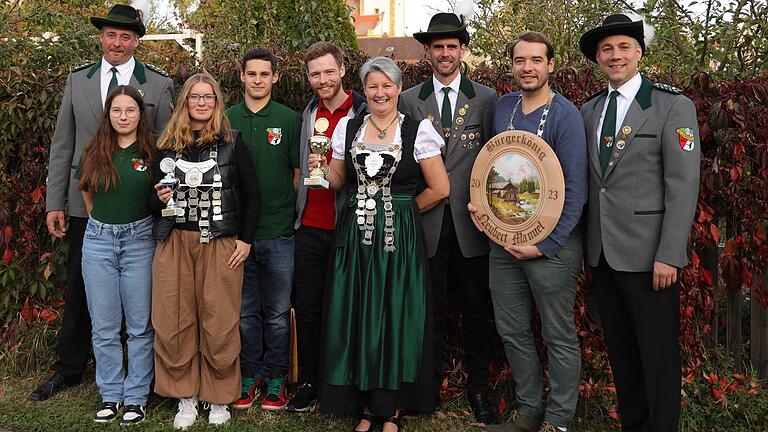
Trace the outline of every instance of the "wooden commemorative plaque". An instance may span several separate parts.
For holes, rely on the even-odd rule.
[[[565,184],[561,165],[553,150],[543,139],[532,133],[519,130],[501,132],[489,140],[484,146],[474,162],[470,182],[470,201],[477,209],[475,216],[488,237],[501,246],[535,244],[546,238],[556,226],[564,205]]]

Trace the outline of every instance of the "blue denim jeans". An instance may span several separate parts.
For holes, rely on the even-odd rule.
[[[251,253],[245,262],[240,321],[241,352],[240,357],[242,376],[268,379],[273,372],[285,373],[288,367],[290,332],[290,303],[294,266],[294,236],[281,236],[273,239],[256,240],[253,244]]]
[[[101,223],[92,218],[87,222],[82,251],[82,269],[88,307],[92,322],[92,341],[96,364],[96,381],[103,401],[146,405],[153,376],[153,346],[154,332],[150,323],[151,309],[152,263],[156,244],[152,234],[153,220],[151,216],[133,223],[114,225]],[[126,325],[128,358],[127,376],[123,365],[123,348],[119,334],[124,316]]]

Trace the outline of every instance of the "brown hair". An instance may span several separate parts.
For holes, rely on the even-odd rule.
[[[546,45],[546,53],[548,61],[554,59],[555,54],[553,45],[549,40],[543,33],[535,31],[529,31],[519,35],[516,41],[512,43],[509,47],[506,54],[514,59],[514,49],[517,44],[522,41],[532,43],[540,43]]]
[[[112,161],[113,156],[118,146],[117,133],[112,125],[110,117],[110,109],[115,98],[120,95],[130,96],[137,104],[139,109],[139,121],[136,132],[139,155],[147,166],[151,166],[153,157],[153,151],[155,140],[148,122],[143,98],[139,91],[131,86],[119,85],[112,90],[106,98],[103,117],[95,136],[85,147],[82,156],[82,165],[79,186],[80,190],[91,192],[106,191],[118,185],[120,180],[119,175]]]
[[[340,68],[343,64],[343,58],[344,56],[341,50],[334,44],[330,42],[321,41],[313,44],[304,52],[304,61],[306,65],[311,61],[328,54],[332,55]]]
[[[244,73],[246,69],[247,62],[251,60],[261,60],[269,62],[273,73],[277,72],[278,61],[276,56],[271,48],[258,47],[247,50],[244,54],[241,60],[241,69]]]
[[[194,145],[201,147],[223,136],[225,142],[232,142],[232,136],[229,129],[229,122],[224,110],[224,96],[218,83],[208,72],[201,72],[190,77],[183,85],[178,98],[175,110],[170,120],[158,142],[157,147],[162,150],[182,151]],[[192,87],[199,82],[210,84],[216,97],[216,103],[212,116],[201,131],[199,137],[195,139],[192,132],[187,99],[191,92]]]

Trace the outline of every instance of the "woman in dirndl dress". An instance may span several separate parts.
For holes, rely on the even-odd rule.
[[[335,246],[324,311],[324,350],[320,391],[320,409],[327,413],[361,415],[354,431],[368,431],[380,424],[383,432],[400,431],[400,410],[429,415],[434,409],[434,357],[427,260],[424,248],[420,214],[441,203],[449,194],[449,182],[441,156],[444,140],[427,119],[420,121],[397,112],[398,99],[402,88],[402,72],[391,59],[377,56],[367,61],[360,70],[370,114],[340,121],[333,135],[333,158],[328,166],[317,154],[309,157],[310,168],[321,167],[335,191],[345,186],[349,194],[337,221]]]

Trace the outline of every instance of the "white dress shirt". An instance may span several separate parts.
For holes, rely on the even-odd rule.
[[[599,150],[602,143],[602,127],[611,92],[615,90],[620,93],[617,97],[616,118],[616,128],[614,136],[618,136],[621,129],[628,110],[632,102],[635,98],[642,84],[642,76],[638,73],[623,85],[617,89],[612,88],[609,82],[608,87],[608,94],[606,98],[602,109],[598,127],[596,132],[597,136],[596,142]]]
[[[113,67],[105,58],[102,58],[100,72],[100,80],[102,107],[105,104],[108,93],[109,84],[112,78],[112,73],[110,69]],[[115,67],[117,70],[116,77],[117,75],[117,85],[129,85],[131,76],[132,76],[136,62],[133,56],[128,61]]]
[[[448,86],[451,90],[449,93],[449,99],[451,106],[451,112],[455,118],[458,95],[461,79],[461,75],[460,73],[447,85],[443,85],[433,74],[432,78],[437,105],[439,114],[442,116],[442,107],[444,96],[445,95],[442,89]]]

